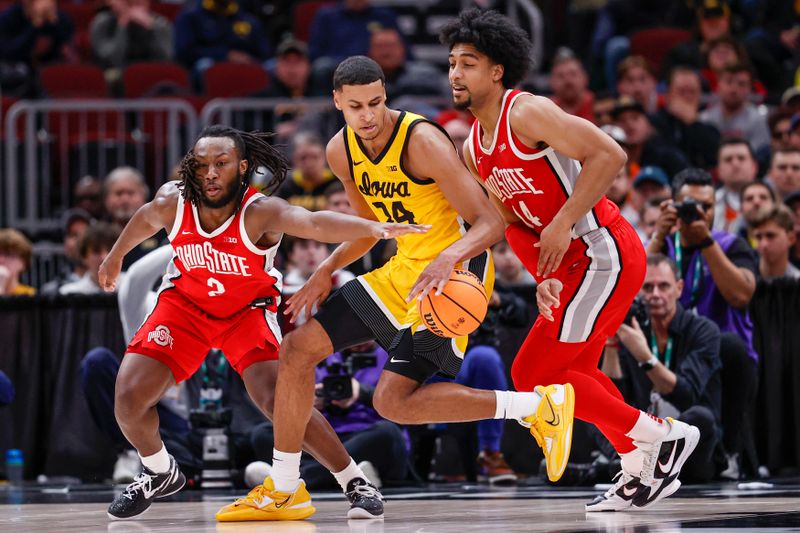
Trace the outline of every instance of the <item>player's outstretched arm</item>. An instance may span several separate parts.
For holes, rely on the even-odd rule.
[[[502,238],[504,229],[503,221],[498,212],[492,205],[481,187],[473,178],[461,160],[451,140],[435,126],[423,122],[413,130],[406,152],[403,156],[405,168],[415,177],[434,180],[448,201],[463,219],[471,226],[464,236],[444,250],[424,269],[408,296],[409,301],[415,297],[422,297],[435,288],[439,293],[443,289],[456,263],[474,257]]]
[[[114,245],[99,268],[99,275],[98,279],[101,287],[108,292],[114,291],[116,287],[116,281],[120,273],[123,259],[127,253],[162,229],[171,227],[174,222],[179,191],[175,182],[168,182],[161,187],[153,200],[140,207],[125,227]]]
[[[509,118],[512,130],[527,146],[534,147],[543,142],[563,154],[582,163],[582,169],[577,180],[573,193],[550,223],[541,233],[538,274],[543,276],[557,269],[571,241],[572,228],[601,198],[607,191],[616,175],[628,157],[616,142],[589,121],[566,113],[548,98],[530,95],[521,96],[511,111]]]

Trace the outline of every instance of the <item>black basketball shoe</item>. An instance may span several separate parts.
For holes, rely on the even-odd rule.
[[[164,473],[155,473],[145,467],[141,473],[135,477],[134,482],[128,485],[126,489],[113,500],[108,509],[108,517],[113,520],[122,520],[134,518],[142,514],[148,509],[155,498],[162,498],[173,494],[182,489],[186,481],[185,477],[180,471],[177,464],[172,456],[170,456],[170,469]]]
[[[384,512],[383,496],[375,486],[362,478],[358,477],[351,480],[347,486],[347,490],[345,494],[351,504],[351,507],[347,515],[349,519],[376,519],[383,518]]]

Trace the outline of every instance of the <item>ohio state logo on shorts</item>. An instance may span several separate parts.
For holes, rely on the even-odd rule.
[[[165,346],[169,345],[172,350],[173,342],[173,338],[170,331],[166,326],[162,325],[157,325],[148,335],[148,342],[153,342],[161,346]]]

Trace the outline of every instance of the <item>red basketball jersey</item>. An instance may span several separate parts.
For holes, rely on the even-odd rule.
[[[525,146],[511,130],[509,113],[516,100],[525,93],[518,90],[509,90],[504,93],[501,112],[495,129],[493,144],[487,148],[482,145],[482,128],[477,120],[473,123],[469,145],[474,164],[486,186],[511,211],[525,224],[538,234],[550,223],[572,193],[581,167],[580,162],[559,153],[551,147],[538,150]],[[574,225],[574,239],[601,227],[605,227],[619,216],[619,208],[604,196],[590,211]]]
[[[207,233],[201,227],[196,207],[179,196],[175,222],[169,237],[174,253],[163,280],[161,290],[174,287],[201,310],[216,318],[226,318],[248,307],[257,298],[274,297],[273,312],[277,307],[282,281],[281,274],[272,267],[279,243],[268,249],[260,248],[250,241],[245,229],[244,214],[252,202],[264,196],[250,186],[243,197],[241,208],[213,232]]]

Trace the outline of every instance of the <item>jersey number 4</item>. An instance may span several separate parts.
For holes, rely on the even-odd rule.
[[[416,224],[413,212],[408,211],[400,201],[393,201],[391,204],[391,214],[386,204],[382,202],[373,202],[372,205],[379,209],[384,213],[387,222],[401,223],[406,222],[410,224]]]
[[[213,288],[208,292],[208,296],[213,297],[218,296],[225,293],[225,288],[223,284],[218,280],[212,277],[209,277],[207,283],[208,287]]]

